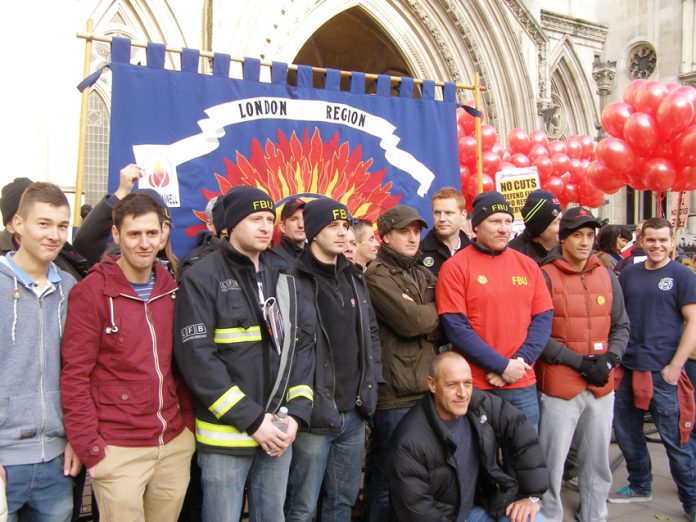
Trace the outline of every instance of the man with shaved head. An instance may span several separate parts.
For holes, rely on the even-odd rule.
[[[543,454],[535,430],[520,411],[509,403],[490,393],[473,388],[471,369],[465,359],[456,352],[446,352],[433,359],[428,380],[428,393],[413,407],[396,429],[388,464],[388,474],[392,505],[399,521],[452,520],[465,522],[501,520],[507,517],[513,522],[539,521],[539,498],[548,488],[548,475]],[[500,446],[508,448],[514,457],[515,480],[500,467],[497,456]]]

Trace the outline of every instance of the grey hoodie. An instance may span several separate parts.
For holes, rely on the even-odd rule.
[[[75,282],[74,277],[52,265],[48,279],[54,282],[52,288],[47,288],[39,298],[31,286],[15,274],[5,257],[0,257],[0,462],[3,466],[29,464],[52,460],[64,452],[65,438],[59,388],[60,358],[60,347],[63,328],[65,323],[68,294]]]

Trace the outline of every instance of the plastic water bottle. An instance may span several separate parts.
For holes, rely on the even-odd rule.
[[[289,426],[288,411],[287,407],[282,406],[276,414],[274,414],[273,423],[278,429],[285,433],[287,433]]]

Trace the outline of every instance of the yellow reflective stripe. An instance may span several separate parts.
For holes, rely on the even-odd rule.
[[[314,395],[313,391],[311,387],[307,385],[299,385],[289,388],[289,389],[286,395],[286,401],[290,401],[299,397],[304,397],[313,402],[314,400]]]
[[[248,328],[225,328],[215,329],[214,334],[214,342],[220,344],[226,344],[253,341],[261,341],[261,330],[259,326],[253,326]]]
[[[196,419],[196,437],[197,441],[208,445],[228,447],[255,447],[259,445],[258,442],[251,437],[245,432],[241,432],[232,426],[228,425],[218,425],[209,423]]]
[[[228,390],[209,407],[209,409],[218,419],[226,413],[243,398],[245,397],[245,395],[238,386],[233,386]]]

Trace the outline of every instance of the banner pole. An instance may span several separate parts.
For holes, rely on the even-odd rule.
[[[86,138],[87,112],[89,89],[84,89],[81,95],[81,102],[79,128],[78,150],[74,205],[73,226],[78,227],[81,223],[81,218],[80,211],[83,186],[85,146]],[[87,39],[85,43],[85,48],[83,68],[83,77],[87,77],[90,73],[92,39]],[[93,21],[91,18],[87,20],[87,32],[91,33],[93,29]]]
[[[476,154],[477,194],[482,193],[482,176],[483,172],[482,159],[481,119],[479,115],[474,120],[475,124]],[[479,72],[474,72],[474,103],[476,111],[480,111],[480,77]]]

